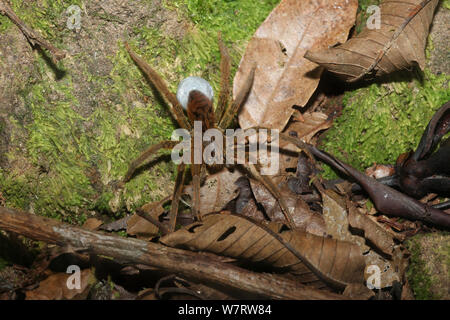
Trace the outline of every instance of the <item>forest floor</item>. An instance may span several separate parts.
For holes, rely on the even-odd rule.
[[[57,47],[67,51],[69,56],[56,65],[51,62],[46,52],[33,49],[19,29],[4,16],[0,16],[0,204],[79,225],[94,216],[109,221],[119,218],[148,202],[159,200],[171,193],[175,180],[174,166],[164,152],[120,191],[113,189],[114,183],[123,177],[131,161],[147,146],[170,137],[175,125],[162,101],[148,85],[141,73],[128,56],[123,44],[126,40],[165,77],[174,92],[180,80],[187,76],[196,75],[208,79],[217,93],[219,86],[219,50],[217,44],[217,32],[221,31],[231,54],[234,74],[247,44],[253,33],[279,1],[263,0],[257,9],[252,8],[253,1],[213,1],[205,7],[197,1],[171,0],[93,1],[71,0],[57,1],[11,0],[12,7],[21,19]],[[341,114],[334,127],[323,136],[323,146],[360,170],[374,163],[392,163],[399,154],[415,147],[424,128],[436,109],[450,99],[448,84],[450,77],[449,28],[450,12],[447,1],[441,1],[432,26],[427,49],[428,63],[421,80],[403,79],[387,84],[376,84],[339,93]],[[417,299],[433,298],[450,299],[450,233],[436,231],[429,234],[419,234],[408,241],[413,258],[409,280]],[[390,130],[387,134],[378,128],[391,120],[391,114],[402,112],[405,105],[409,105],[407,118],[420,121],[405,123],[392,122],[395,128],[404,128],[400,135]],[[67,23],[76,17],[66,9],[75,4],[81,9],[80,30],[69,27]],[[374,129],[370,139],[350,140],[349,135],[361,136],[369,127]],[[360,116],[368,113],[381,114],[362,121]],[[383,108],[389,108],[389,120],[383,119]],[[374,101],[378,101],[378,113],[373,110]],[[361,1],[364,6],[379,1]],[[331,178],[333,174],[329,168],[324,170]]]

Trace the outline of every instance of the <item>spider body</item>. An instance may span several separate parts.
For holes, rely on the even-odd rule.
[[[186,129],[192,136],[195,121],[202,121],[202,131],[213,128],[223,131],[229,127],[245,100],[251,88],[256,68],[252,69],[235,99],[230,102],[230,87],[229,82],[231,65],[228,52],[221,40],[219,34],[219,47],[221,55],[220,69],[221,73],[221,87],[216,108],[213,107],[213,94],[211,86],[204,80],[197,77],[189,77],[181,82],[176,96],[171,92],[163,79],[140,57],[130,49],[129,45],[125,42],[125,47],[133,60],[138,66],[161,95],[168,102],[169,110],[181,128]],[[200,202],[200,188],[202,172],[205,175],[205,163],[198,164],[192,161],[190,167],[192,178],[193,192],[192,211],[199,221],[201,219],[199,210]],[[171,210],[169,215],[170,223],[169,231],[174,231],[178,207],[184,182],[184,175],[186,168],[185,163],[180,163],[177,168],[177,176],[173,193]],[[131,163],[122,183],[129,181],[138,167],[149,157],[160,149],[172,149],[179,141],[163,141],[150,147]],[[254,165],[249,164],[247,168],[256,179],[263,183],[279,202],[290,226],[294,225],[287,206],[276,187],[267,176],[261,176]],[[195,153],[193,149],[195,144],[191,142],[193,158]],[[188,90],[180,90],[186,85]],[[185,107],[187,116],[182,112]],[[195,82],[187,82],[191,78]]]
[[[216,127],[216,123],[215,116],[213,108],[213,104],[211,100],[207,96],[201,92],[197,90],[192,90],[189,94],[188,102],[187,107],[187,115],[193,126],[194,121],[202,121],[202,130],[203,132],[208,129]]]

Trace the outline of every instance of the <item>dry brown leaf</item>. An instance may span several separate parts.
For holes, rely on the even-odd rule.
[[[326,226],[323,217],[319,214],[310,210],[310,209],[306,202],[301,199],[302,198],[289,190],[285,184],[280,190],[280,191],[280,192],[290,210],[296,229],[318,235],[323,237],[326,233]],[[277,200],[273,196],[262,184],[255,180],[250,179],[250,182],[253,193],[256,200],[264,209],[271,221],[286,223],[286,219]]]
[[[361,283],[354,283],[347,285],[347,286],[342,294],[352,299],[363,300],[367,300],[375,296],[374,292],[371,290],[365,285]]]
[[[375,271],[374,266],[376,266],[380,276],[380,288],[391,287],[394,281],[401,281],[407,261],[400,246],[394,246],[391,252],[391,258],[388,260],[370,248],[366,243],[365,238],[352,234],[349,228],[349,221],[345,199],[334,192],[330,190],[326,190],[322,195],[323,199],[323,214],[327,227],[327,233],[331,234],[333,238],[345,241],[349,241],[359,246],[361,251],[364,255],[366,263],[365,277],[366,281]],[[377,244],[377,246],[384,247],[384,250],[388,250],[389,243],[382,243],[383,237],[388,237],[387,233],[382,236],[380,234],[380,239],[374,240]],[[373,239],[377,237],[370,232]],[[376,230],[379,231],[378,227]]]
[[[328,234],[337,239],[344,241],[348,241],[357,244],[361,248],[361,252],[365,252],[369,250],[369,247],[365,243],[365,239],[352,234],[349,229],[345,199],[332,190],[328,189],[322,192],[323,208],[323,214]]]
[[[319,131],[324,130],[330,128],[332,124],[332,120],[328,120],[328,116],[326,114],[319,112],[305,112],[303,116],[304,121],[293,121],[289,124],[285,130],[285,133],[295,132],[297,138],[302,139],[305,143],[310,143],[312,139]]]
[[[390,73],[397,70],[406,69],[417,63],[423,69],[425,62],[425,47],[430,25],[432,21],[435,9],[439,0],[416,0],[400,1],[384,0],[381,5],[380,29],[370,29],[366,27],[357,37],[351,39],[342,45],[322,51],[316,50],[309,51],[305,54],[306,58],[320,65],[350,81],[356,81],[369,74],[377,76]]]
[[[359,212],[357,208],[349,201],[347,201],[348,213],[348,221],[350,226],[357,229],[364,231],[364,237],[370,241],[373,245],[387,255],[392,256],[395,244],[392,236],[388,232],[367,216]]]
[[[127,222],[127,234],[130,235],[135,236],[139,239],[148,240],[152,238],[158,234],[159,228],[150,222],[136,214],[133,214]]]
[[[199,210],[201,215],[222,210],[225,206],[227,204],[238,195],[239,188],[235,183],[238,178],[242,176],[241,172],[237,170],[231,171],[225,168],[220,171],[207,177],[200,190],[200,206]],[[193,189],[191,185],[184,187],[184,193],[190,195],[192,200],[192,195]]]
[[[365,263],[358,246],[351,243],[314,235],[305,232],[285,230],[281,224],[272,223],[265,227],[241,216],[225,214],[211,214],[203,217],[203,221],[195,223],[166,236],[161,238],[161,242],[169,246],[186,248],[197,251],[208,251],[227,256],[256,262],[282,269],[287,269],[298,276],[299,281],[317,286],[322,286],[326,284],[343,288],[349,283],[362,282]]]
[[[97,230],[103,223],[104,222],[100,220],[95,218],[88,218],[83,225],[83,228],[90,230]]]
[[[137,214],[133,214],[127,221],[127,234],[136,236],[139,239],[148,240],[158,235],[159,231],[159,227],[152,223]],[[159,221],[160,216],[164,213],[164,209],[161,205],[166,201],[162,201],[152,202],[141,207],[142,211],[148,214],[157,221]]]
[[[111,232],[112,231],[116,231],[123,230],[127,228],[127,223],[131,216],[126,216],[126,217],[113,221],[109,223],[106,223],[100,226],[99,229]]]
[[[325,114],[318,112],[308,112],[303,115],[303,121],[292,121],[287,127],[284,132],[290,135],[294,135],[299,138],[308,143],[319,131],[324,130],[330,127],[333,122],[328,120]],[[294,144],[283,139],[278,140],[279,146],[279,156],[275,158],[278,160],[278,173],[271,178],[276,185],[280,183],[286,178],[287,172],[295,170],[297,167],[298,155],[299,149]],[[262,167],[270,168],[271,163],[270,158],[271,153],[268,151],[268,159],[263,159],[259,154],[259,158],[262,164],[263,163]]]
[[[255,63],[257,67],[252,88],[239,116],[239,125],[244,129],[251,127],[260,126],[282,130],[294,111],[293,105],[305,106],[317,87],[322,69],[317,69],[317,65],[302,57],[308,49],[315,50],[325,49],[329,46],[346,41],[350,29],[354,23],[358,4],[356,0],[337,0],[333,1],[325,0],[283,0],[272,12],[258,29],[250,42],[242,59],[234,80],[233,94],[235,97]]]
[[[89,269],[81,270],[80,281],[80,289],[69,289],[67,285],[68,278],[73,274],[62,273],[58,273],[51,275],[44,280],[40,282],[39,287],[30,291],[26,291],[26,300],[82,300],[86,298],[89,292],[89,291],[95,280],[93,272]]]

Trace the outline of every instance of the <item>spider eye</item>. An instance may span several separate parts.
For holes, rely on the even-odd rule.
[[[209,83],[209,82],[202,78],[198,77],[188,77],[180,82],[178,87],[176,96],[179,102],[186,111],[187,107],[189,94],[192,90],[196,90],[202,93],[212,101],[214,94],[213,89]]]

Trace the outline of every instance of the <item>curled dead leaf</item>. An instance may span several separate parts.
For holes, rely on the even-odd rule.
[[[348,283],[363,282],[363,271],[365,267],[364,258],[361,253],[359,247],[351,243],[314,235],[305,232],[285,230],[282,224],[272,223],[266,226],[254,222],[249,219],[240,216],[227,214],[209,214],[204,217],[202,222],[198,222],[165,236],[159,240],[169,246],[186,248],[197,251],[208,251],[227,256],[246,260],[272,266],[283,270],[288,269],[297,276],[300,282],[321,287],[325,284],[343,289]]]
[[[379,29],[375,23],[370,29],[366,26],[362,32],[342,45],[321,51],[315,50],[307,51],[304,57],[351,81],[356,81],[370,74],[377,76],[408,68],[417,63],[423,69],[425,62],[425,47],[428,34],[435,10],[439,0],[420,0],[398,1],[384,0],[380,5]]]

